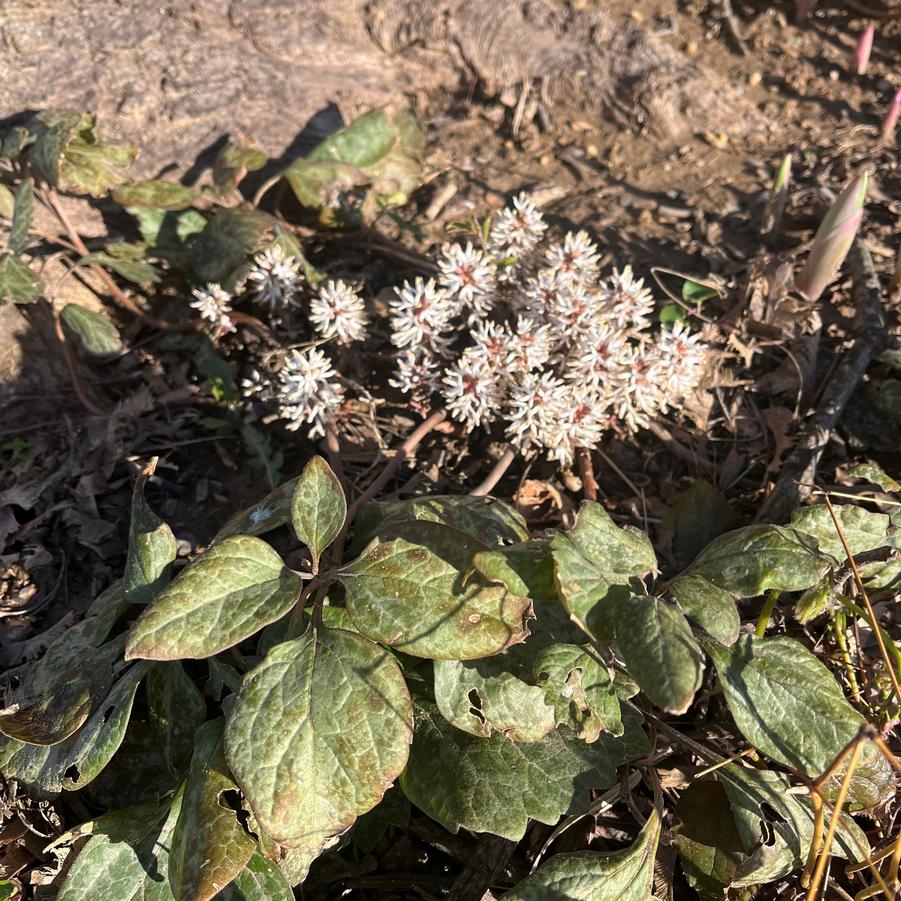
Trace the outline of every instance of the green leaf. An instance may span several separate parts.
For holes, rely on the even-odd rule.
[[[739,597],[754,597],[769,590],[792,591],[803,590],[819,581],[831,566],[829,560],[820,553],[811,538],[791,528],[772,525],[753,525],[724,534],[707,546],[691,565],[690,572]]]
[[[268,160],[266,154],[258,148],[231,139],[219,152],[213,166],[213,182],[216,188],[222,193],[229,193],[235,190],[248,172],[257,171],[265,166]]]
[[[28,242],[28,235],[31,225],[34,210],[33,189],[33,179],[25,179],[20,183],[15,196],[15,206],[8,241],[8,246],[11,251],[18,253],[25,249]]]
[[[97,264],[116,273],[126,280],[138,285],[153,284],[159,282],[163,276],[157,268],[144,260],[135,259],[123,256],[117,256],[110,252],[100,252],[90,253],[79,261],[79,265]],[[112,246],[107,250],[113,250]]]
[[[376,537],[381,537],[386,530],[403,522],[414,521],[437,522],[454,528],[489,546],[505,545],[529,540],[529,533],[525,521],[516,510],[504,502],[489,498],[464,496],[447,496],[435,495],[400,501],[370,502],[363,506],[355,523],[353,553],[358,553]]]
[[[119,813],[120,819],[111,827],[104,824],[87,842],[68,871],[57,901],[126,901],[175,901],[166,876],[169,864],[169,851],[181,804],[181,791],[173,799],[170,810],[163,820],[147,817],[142,824],[139,818],[145,805]],[[125,821],[122,815],[129,815]]]
[[[681,714],[689,708],[703,677],[703,655],[683,614],[673,606],[653,596],[633,596],[617,605],[615,635],[628,671],[651,701],[669,712]]]
[[[230,776],[223,753],[221,739],[223,723],[221,719],[205,723],[198,732],[193,755],[185,784],[181,808],[172,838],[168,874],[173,893],[180,901],[209,901],[241,872],[254,852],[257,843],[244,829],[235,810],[230,807],[224,796],[230,793],[237,795],[237,787]]]
[[[581,508],[574,528],[569,533],[558,533],[551,541],[558,591],[568,612],[596,637],[605,639],[610,638],[608,621],[614,599],[629,593],[624,590],[632,577],[655,571],[657,567],[655,554],[647,536],[632,527],[619,528],[599,504],[587,501]]]
[[[716,288],[710,285],[689,279],[684,279],[682,287],[682,299],[689,303],[699,305],[706,301],[720,296]]]
[[[42,288],[41,282],[37,275],[32,271],[24,260],[10,253],[0,253],[0,302],[8,301],[16,304],[32,303],[36,301],[41,294]]]
[[[0,182],[0,217],[9,220],[13,220],[15,209],[15,198],[12,192],[7,185]]]
[[[142,238],[153,256],[168,260],[174,267],[187,268],[190,262],[192,247],[197,235],[205,228],[207,220],[200,212],[190,209],[176,212],[137,207],[130,207],[126,210],[136,218]]]
[[[865,463],[852,466],[847,469],[847,475],[871,482],[879,487],[884,491],[894,493],[901,492],[901,484],[897,480],[886,473],[880,466],[870,463]]]
[[[285,482],[270,493],[257,504],[240,512],[233,517],[219,530],[213,541],[220,542],[231,535],[242,534],[257,536],[273,530],[290,522],[293,496],[299,480],[299,476]]]
[[[727,704],[738,728],[747,740],[770,758],[814,779],[824,772],[865,723],[865,718],[849,704],[829,670],[800,643],[788,637],[756,638],[745,634],[730,650],[708,639],[703,642],[716,667]],[[849,809],[860,809],[878,805],[892,787],[892,771],[888,763],[869,741],[865,746],[858,771],[852,780],[849,796]],[[834,791],[845,767],[840,767],[836,777],[826,784]]]
[[[289,847],[306,847],[314,853],[331,837],[349,828],[357,817],[374,807],[407,763],[411,733],[411,701],[399,666],[383,649],[355,633],[321,628],[309,630],[302,638],[277,645],[245,679],[236,702],[226,719],[225,748],[229,764],[262,829],[278,842]]]
[[[664,526],[673,532],[672,548],[677,564],[681,567],[687,566],[711,541],[734,526],[736,517],[730,506],[721,493],[704,479],[698,479],[686,490],[681,493],[664,517]]]
[[[496,663],[498,656],[474,661],[436,660],[434,666],[434,684],[436,703],[442,715],[451,723],[469,734],[486,737],[498,732],[515,741],[532,742],[540,740],[555,727],[554,708],[546,704],[543,690],[518,678],[512,672],[498,671]]]
[[[85,351],[92,356],[103,357],[119,353],[122,349],[122,342],[116,326],[100,313],[72,303],[65,306],[60,314],[63,322],[77,337]]]
[[[294,531],[300,541],[308,547],[311,553],[313,573],[318,573],[320,556],[335,540],[343,528],[347,514],[347,504],[341,483],[323,458],[316,456],[311,459],[305,467],[297,483],[291,502],[291,515]]]
[[[550,545],[547,541],[534,540],[476,553],[472,564],[489,581],[502,583],[514,594],[535,599],[553,599],[557,597],[557,589],[554,574],[554,563]]]
[[[889,515],[872,512],[858,506],[844,504],[833,506],[835,514],[851,553],[856,555],[891,543],[888,538],[890,526]],[[799,532],[812,536],[817,540],[820,551],[829,555],[839,562],[845,561],[847,556],[828,508],[825,504],[806,507],[793,512],[790,525]]]
[[[216,901],[294,901],[294,894],[289,883],[278,867],[263,856],[259,851],[255,851],[245,867],[234,880],[216,896]]]
[[[681,306],[672,302],[662,307],[659,314],[660,323],[664,326],[671,326],[677,322],[686,320],[688,315],[685,309]]]
[[[556,724],[568,725],[581,739],[589,743],[596,741],[602,731],[618,736],[623,733],[620,705],[609,671],[595,648],[567,644],[555,644],[538,653],[534,663],[534,676],[544,693],[545,702],[554,706]]]
[[[458,660],[490,656],[525,639],[528,632],[526,624],[532,614],[530,600],[510,594],[504,586],[485,583],[476,572],[465,578],[475,554],[486,548],[474,539],[438,523],[423,521],[395,526],[411,533],[410,538],[373,542],[363,555],[342,570],[339,577],[345,589],[347,609],[356,627],[366,636],[414,656]]]
[[[123,581],[125,597],[130,603],[147,604],[168,584],[171,578],[172,567],[177,555],[177,543],[171,528],[156,515],[145,500],[144,494],[147,483],[154,473],[156,465],[154,460],[150,465],[144,467],[135,481],[132,498],[128,551]]]
[[[653,896],[655,856],[660,835],[660,819],[653,811],[632,847],[622,851],[605,853],[588,851],[554,855],[504,897],[504,901],[646,901]]]
[[[38,177],[54,188],[60,187],[60,162],[65,149],[80,124],[88,125],[91,120],[89,115],[70,110],[45,110],[35,115],[29,122],[27,127],[33,138],[29,152],[28,159]]]
[[[168,211],[178,211],[190,206],[198,195],[197,191],[181,184],[163,179],[153,179],[122,186],[112,193],[116,202],[126,207],[145,208]]]
[[[137,156],[137,148],[132,145],[97,141],[92,128],[88,131],[81,132],[70,141],[63,154],[59,168],[61,185],[68,191],[87,194],[94,197],[103,197],[110,190],[119,186],[127,180],[127,169]]]
[[[186,769],[191,757],[195,734],[206,718],[206,703],[192,679],[187,676],[181,663],[176,661],[158,663],[150,670],[146,685],[148,715],[162,746],[167,767],[173,774],[180,774]]]
[[[707,632],[712,637],[726,645],[732,645],[738,637],[741,625],[736,599],[732,594],[720,588],[698,575],[691,573],[672,582],[669,591],[687,617]]]
[[[512,742],[499,733],[489,738],[478,738],[452,727],[431,704],[416,707],[416,728],[409,763],[400,780],[402,789],[413,804],[454,834],[462,827],[474,832],[487,832],[519,842],[532,818],[553,826],[564,813],[587,808],[591,789],[607,789],[616,783],[616,768],[627,761],[645,755],[650,747],[640,726],[641,716],[634,710],[623,708],[624,736],[617,738],[605,735],[589,745],[564,727],[550,732],[542,741],[530,743]]]
[[[784,773],[754,769],[729,763],[716,772],[728,795],[741,844],[749,856],[738,865],[731,884],[736,887],[751,886],[780,879],[804,865],[813,839],[814,813],[809,797],[791,792],[791,782]],[[833,855],[859,862],[870,853],[869,843],[864,833],[851,817],[843,812],[831,851]]]
[[[387,112],[383,109],[374,109],[358,117],[345,127],[326,138],[309,153],[307,160],[341,160],[362,167],[374,164],[388,153],[397,139],[397,131]]]
[[[103,769],[115,753],[123,739],[138,685],[149,669],[149,665],[141,663],[126,671],[81,729],[61,743],[51,746],[27,744],[0,736],[0,772],[6,779],[16,779],[32,798],[39,800],[53,798],[62,790],[77,790],[90,783]]]
[[[83,659],[73,661],[65,657],[61,661],[49,652],[39,662],[30,667],[27,680],[23,686],[23,696],[16,699],[17,703],[0,712],[0,733],[12,739],[35,745],[52,746],[64,741],[77,731],[106,696],[112,683],[112,666],[120,658],[121,642],[115,641],[91,652],[92,665],[85,668]]]
[[[208,220],[203,230],[197,235],[192,247],[192,263],[198,278],[206,282],[221,283],[243,263],[248,255],[262,240],[264,236],[272,227],[272,220],[267,215],[255,210],[239,208],[228,208],[220,210]]]
[[[690,783],[680,796],[675,812],[678,823],[673,830],[674,841],[680,855],[683,871],[690,885],[703,898],[722,899],[743,857],[743,847],[725,789],[721,783],[711,780]]]
[[[208,657],[234,646],[285,614],[298,600],[302,587],[302,578],[285,566],[277,553],[262,540],[248,536],[232,536],[215,545],[180,574],[143,612],[133,627],[126,646],[126,659],[143,658],[161,660]]]

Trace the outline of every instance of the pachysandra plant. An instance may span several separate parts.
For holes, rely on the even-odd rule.
[[[0,713],[0,772],[35,800],[109,783],[121,807],[67,833],[54,846],[88,835],[60,889],[61,900],[142,898],[288,900],[317,856],[350,840],[361,816],[379,806],[391,785],[442,827],[521,839],[532,820],[547,824],[588,809],[592,792],[616,786],[618,768],[652,758],[645,718],[690,709],[709,661],[739,734],[779,769],[744,766],[668,727],[668,733],[717,772],[702,784],[737,836],[726,888],[775,881],[803,867],[814,835],[815,808],[802,787],[825,771],[866,724],[825,665],[792,637],[758,637],[742,629],[742,601],[774,592],[796,596],[805,617],[834,615],[847,562],[825,507],[805,507],[788,526],[749,526],[719,536],[683,571],[661,583],[654,548],[641,530],[616,525],[600,504],[585,502],[573,527],[533,537],[513,508],[491,498],[431,496],[349,507],[341,482],[318,456],[295,478],[228,522],[207,548],[173,576],[177,542],[143,497],[152,466],[136,481],[126,571],[32,667],[12,704]],[[648,898],[665,810],[657,806],[628,850],[553,855],[505,898]],[[898,525],[888,517],[846,505],[838,511],[852,552],[879,558],[862,573],[874,586],[898,583]],[[846,811],[871,809],[893,791],[892,768],[872,745],[865,746],[846,788]],[[868,837],[845,812],[835,829],[831,853],[859,862],[869,853]],[[687,874],[704,871],[704,850],[686,839],[677,842]],[[262,536],[280,531],[296,569]],[[838,765],[823,790],[834,799],[846,768]],[[766,823],[774,835],[764,855],[758,838]]]

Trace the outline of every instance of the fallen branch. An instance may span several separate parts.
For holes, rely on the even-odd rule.
[[[815,480],[817,466],[837,424],[839,418],[873,358],[889,343],[883,313],[880,284],[870,254],[859,236],[855,241],[847,259],[853,283],[852,295],[855,309],[853,344],[843,354],[832,376],[822,392],[818,407],[803,428],[792,452],[783,466],[780,476],[756,517],[757,522],[783,522],[809,493]]]

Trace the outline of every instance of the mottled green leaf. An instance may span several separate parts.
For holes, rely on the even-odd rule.
[[[278,867],[263,856],[260,852],[256,850],[245,867],[231,883],[216,896],[216,901],[294,901],[294,894],[289,883]]]
[[[221,283],[244,262],[248,254],[262,241],[263,237],[272,228],[272,220],[267,215],[255,210],[240,208],[226,208],[219,211],[209,219],[203,230],[197,236],[191,248],[193,267],[198,277],[207,282]]]
[[[163,748],[165,763],[172,773],[182,773],[190,761],[195,734],[206,718],[206,704],[198,688],[185,672],[181,662],[170,661],[157,664],[150,671],[146,682],[148,715]]]
[[[248,172],[257,171],[265,166],[268,160],[266,154],[258,148],[231,139],[218,153],[213,166],[213,183],[220,192],[227,193],[235,190]]]
[[[146,208],[169,211],[178,211],[190,206],[197,196],[197,191],[179,183],[163,179],[153,179],[119,187],[113,194],[114,201],[126,207]]]
[[[707,481],[698,478],[688,489],[680,493],[664,518],[664,526],[673,531],[672,548],[677,564],[681,567],[687,566],[708,543],[734,526],[736,517],[729,504],[721,493]]]
[[[814,813],[809,797],[790,792],[791,782],[784,773],[749,768],[730,763],[716,771],[727,793],[742,846],[749,856],[739,864],[732,878],[734,887],[750,886],[777,880],[802,867],[806,860],[813,837]],[[869,843],[864,833],[849,815],[843,813],[831,851],[834,855],[858,861],[869,853]]]
[[[57,745],[45,746],[27,744],[0,736],[0,772],[6,779],[16,779],[33,799],[53,798],[62,790],[76,790],[90,783],[107,764],[122,742],[139,682],[146,675],[149,664],[139,663],[128,670],[113,687],[109,694],[78,732]]]
[[[227,715],[225,746],[228,763],[264,832],[283,845],[319,850],[328,838],[346,830],[358,816],[374,807],[406,764],[411,736],[411,701],[399,666],[383,649],[355,633],[323,628],[311,629],[299,639],[277,645],[245,679],[233,709]]]
[[[831,562],[817,550],[816,543],[810,537],[790,528],[772,525],[753,525],[724,534],[707,546],[691,565],[690,572],[704,578],[715,585],[740,597],[753,597],[772,589],[784,591],[803,590],[820,580],[829,568]]]
[[[67,191],[82,193],[95,197],[103,197],[108,191],[121,185],[128,179],[127,169],[137,156],[137,147],[123,143],[101,142],[97,140],[92,124],[90,128],[81,130],[70,140],[59,162],[60,185]]]
[[[886,473],[880,466],[870,463],[865,463],[852,466],[847,469],[847,475],[857,478],[868,481],[876,485],[885,491],[894,493],[901,492],[901,484],[894,478]]]
[[[42,288],[41,281],[24,260],[10,253],[0,253],[0,302],[8,301],[19,304],[35,302],[41,294]]]
[[[116,326],[100,313],[75,304],[70,303],[65,306],[60,314],[63,322],[77,337],[85,351],[92,356],[104,357],[119,353],[122,349],[122,342]]]
[[[566,644],[554,644],[540,652],[536,657],[533,668],[534,677],[544,693],[545,702],[553,706],[556,723],[568,726],[585,742],[595,742],[603,730],[617,737],[623,733],[620,704],[608,669],[595,648]]]
[[[172,838],[168,874],[173,893],[179,901],[209,901],[238,875],[251,858],[257,843],[244,829],[238,817],[238,812],[230,807],[225,796],[230,793],[237,797],[237,788],[230,774],[223,754],[221,740],[223,723],[221,719],[205,723],[197,734],[193,755],[185,784],[180,812]]]
[[[285,614],[298,600],[302,586],[302,578],[285,566],[277,553],[261,539],[249,536],[232,536],[215,545],[183,571],[143,612],[133,627],[126,646],[126,659],[143,658],[161,660],[208,657],[234,646]]]
[[[299,480],[299,476],[285,482],[271,492],[257,504],[240,512],[230,519],[219,531],[214,538],[214,542],[220,542],[231,535],[242,534],[259,536],[286,524],[291,521],[292,500]]]
[[[516,510],[504,502],[483,497],[435,495],[400,501],[370,502],[363,506],[355,522],[352,552],[357,553],[375,537],[382,536],[387,529],[405,521],[429,521],[451,526],[490,547],[528,541],[529,533],[525,521]]]
[[[833,505],[835,514],[851,553],[855,555],[889,544],[888,536],[890,527],[889,516],[849,504]],[[791,525],[796,531],[815,537],[820,551],[840,561],[846,560],[846,554],[828,507],[824,504],[801,508],[792,514]]]
[[[298,539],[309,548],[314,572],[318,572],[320,555],[338,536],[343,528],[347,513],[347,504],[341,483],[323,458],[318,456],[311,459],[302,472],[292,498],[291,512],[293,527]]]
[[[116,255],[110,252],[99,251],[87,255],[80,260],[80,265],[99,265],[116,273],[126,280],[139,285],[153,284],[159,282],[162,276],[159,270],[145,260],[130,258],[124,255]]]
[[[543,689],[520,680],[511,672],[497,672],[493,663],[498,657],[472,661],[452,660],[436,660],[434,664],[434,685],[436,702],[440,712],[451,724],[473,735],[487,737],[494,733],[504,734],[510,740],[528,742],[538,741],[555,727],[554,708],[546,703]]]
[[[599,504],[587,501],[581,508],[575,525],[570,532],[556,534],[551,543],[558,591],[568,612],[598,639],[611,639],[611,609],[614,601],[628,593],[625,589],[631,578],[656,570],[656,558],[648,537],[633,527],[619,528]]]
[[[730,645],[738,638],[741,622],[736,599],[733,595],[696,574],[690,573],[673,582],[668,590],[687,617],[723,644]]]
[[[865,723],[865,718],[849,704],[829,670],[800,643],[788,637],[756,638],[745,634],[732,648],[727,648],[710,639],[704,639],[704,646],[714,662],[729,709],[742,735],[753,745],[774,760],[813,778],[824,772]],[[850,809],[868,808],[880,803],[892,786],[892,769],[872,743],[866,743],[859,768],[852,780],[849,796]],[[833,792],[845,767],[840,767],[836,778],[829,783]]]
[[[681,858],[682,868],[689,883],[702,898],[722,899],[743,857],[743,847],[725,789],[721,783],[714,781],[691,782],[681,794],[675,812],[678,822],[673,831],[674,842]]]
[[[587,744],[563,726],[549,733],[542,741],[530,743],[510,742],[503,734],[481,739],[452,727],[431,704],[416,708],[416,730],[408,766],[401,776],[401,786],[411,802],[454,834],[462,827],[475,832],[488,832],[516,841],[521,840],[531,818],[552,826],[564,813],[588,807],[590,790],[608,788],[616,783],[616,767],[627,761],[645,755],[650,748],[640,725],[641,715],[624,708],[625,734],[618,738],[602,734],[595,743]]]
[[[504,897],[505,901],[646,901],[653,897],[654,875],[654,863],[660,835],[660,819],[653,811],[632,847],[621,851],[604,853],[588,851],[554,855]]]
[[[33,138],[29,151],[28,160],[38,177],[54,188],[60,187],[60,163],[65,149],[78,127],[82,126],[89,127],[92,122],[90,115],[71,110],[45,110],[32,117],[27,126],[28,130]]]
[[[510,594],[504,586],[486,583],[477,573],[468,573],[474,555],[486,547],[463,533],[437,523],[422,521],[394,527],[409,533],[409,538],[373,542],[361,557],[344,568],[339,576],[345,589],[347,608],[356,627],[366,636],[414,656],[460,660],[489,656],[523,640],[528,633],[526,624],[532,613],[530,600]]]
[[[9,738],[35,745],[56,745],[74,734],[107,695],[113,680],[112,665],[121,657],[121,641],[114,641],[95,650],[90,649],[92,666],[85,667],[83,655],[79,660],[58,659],[51,649],[43,658],[31,667],[22,688],[22,696],[16,698],[16,703],[0,712],[0,732]],[[87,643],[81,647],[86,651],[91,644]]]
[[[537,540],[521,542],[508,546],[480,552],[475,555],[473,565],[488,581],[501,582],[514,594],[535,599],[552,599],[557,597],[557,588],[554,576],[554,564],[550,544],[546,541]]]
[[[200,212],[190,209],[179,211],[168,211],[137,207],[128,207],[127,211],[137,218],[140,233],[152,256],[165,259],[175,266],[182,268],[189,266],[192,247],[197,235],[205,228],[207,220]]]
[[[17,254],[26,248],[28,241],[28,235],[31,225],[34,210],[33,189],[33,179],[25,179],[18,186],[15,196],[15,206],[8,241],[8,248]]]
[[[171,578],[172,567],[177,555],[177,543],[171,528],[156,515],[147,502],[144,495],[147,483],[155,471],[155,461],[143,468],[135,481],[132,498],[128,551],[123,581],[125,596],[130,603],[147,604],[167,585]]]

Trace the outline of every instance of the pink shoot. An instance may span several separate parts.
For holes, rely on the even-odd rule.
[[[852,58],[851,69],[853,73],[861,76],[865,74],[867,70],[872,49],[875,31],[875,26],[870,23],[860,37],[855,48]]]
[[[901,87],[896,92],[884,118],[881,131],[881,139],[884,144],[892,143],[901,110]]]
[[[837,275],[852,244],[862,220],[868,180],[865,172],[853,179],[835,200],[823,220],[815,236],[805,266],[795,281],[795,287],[813,301],[817,300]]]

